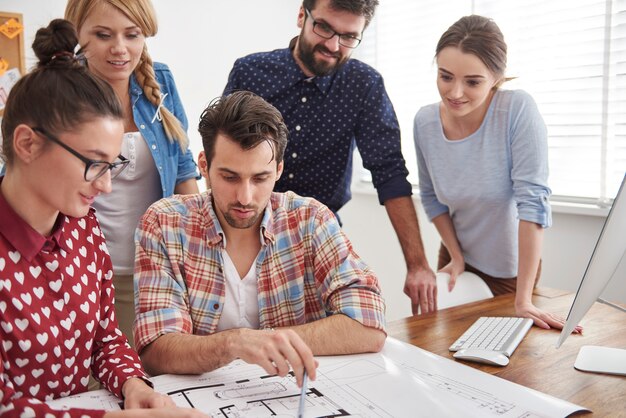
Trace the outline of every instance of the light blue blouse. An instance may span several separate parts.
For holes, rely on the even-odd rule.
[[[516,277],[518,267],[518,220],[534,222],[546,228],[551,225],[551,211],[549,203],[550,189],[547,185],[548,171],[547,129],[532,97],[522,90],[498,90],[495,94],[482,124],[476,132],[464,139],[448,141],[443,132],[438,102],[421,108],[414,118],[414,138],[418,161],[421,201],[430,220],[449,211],[466,262],[484,272],[495,277]]]

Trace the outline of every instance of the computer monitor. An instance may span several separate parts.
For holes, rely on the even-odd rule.
[[[565,324],[557,343],[557,348],[560,347],[590,308],[596,301],[615,274],[626,252],[626,175],[614,200],[584,274],[571,307]],[[613,374],[626,375],[626,347],[623,349],[592,346],[583,346],[580,351],[574,367],[580,370]],[[619,277],[623,281],[626,277]]]

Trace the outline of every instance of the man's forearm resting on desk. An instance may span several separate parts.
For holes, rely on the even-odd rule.
[[[272,374],[286,375],[291,365],[297,376],[301,376],[300,370],[305,367],[310,377],[315,378],[315,363],[312,355],[345,354],[378,351],[383,347],[386,335],[383,331],[367,327],[342,314],[337,314],[308,324],[273,330],[258,330],[243,328],[228,330],[204,336],[176,333],[162,335],[140,352],[143,363],[149,373],[154,374],[170,373],[177,374],[197,374],[216,369],[238,358],[250,363],[259,365]]]
[[[400,243],[407,267],[407,274],[404,289],[404,293],[411,298],[412,313],[417,314],[417,309],[420,305],[423,313],[436,309],[436,287],[435,274],[429,266],[425,254],[420,232],[419,224],[415,207],[411,196],[404,196],[386,200],[384,204],[393,227]]]
[[[147,346],[141,353],[141,359],[147,371],[152,374],[170,373],[175,374],[199,374],[219,368],[238,358],[252,364],[259,364],[267,373],[285,376],[292,367],[300,385],[304,368],[313,379],[315,375],[316,364],[310,349],[295,332],[288,330],[257,330],[245,328],[239,328],[222,331],[214,334],[201,336],[178,333],[171,333],[163,335]]]
[[[386,337],[386,332],[375,328],[368,327],[353,319],[343,314],[336,314],[329,317],[303,325],[294,326],[288,328],[295,331],[306,343],[311,349],[314,355],[339,355],[372,352],[379,352],[383,347]]]

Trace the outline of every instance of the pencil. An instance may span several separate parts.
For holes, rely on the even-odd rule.
[[[305,369],[303,376],[299,405],[297,417],[298,415],[298,418],[303,418],[304,414],[305,405],[305,401],[307,386],[307,374]]]

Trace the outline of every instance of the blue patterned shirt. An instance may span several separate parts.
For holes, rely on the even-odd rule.
[[[401,150],[400,133],[397,118],[384,86],[382,76],[371,67],[355,59],[351,59],[339,70],[329,76],[308,78],[301,70],[293,57],[291,48],[253,54],[237,60],[230,74],[224,93],[229,94],[238,90],[252,91],[267,100],[281,112],[289,129],[289,141],[286,149],[284,173],[276,184],[275,191],[291,190],[300,195],[314,197],[336,212],[351,199],[352,156],[356,144],[362,157],[364,165],[371,173],[381,204],[392,198],[412,195],[411,186],[407,179],[408,173]]]

